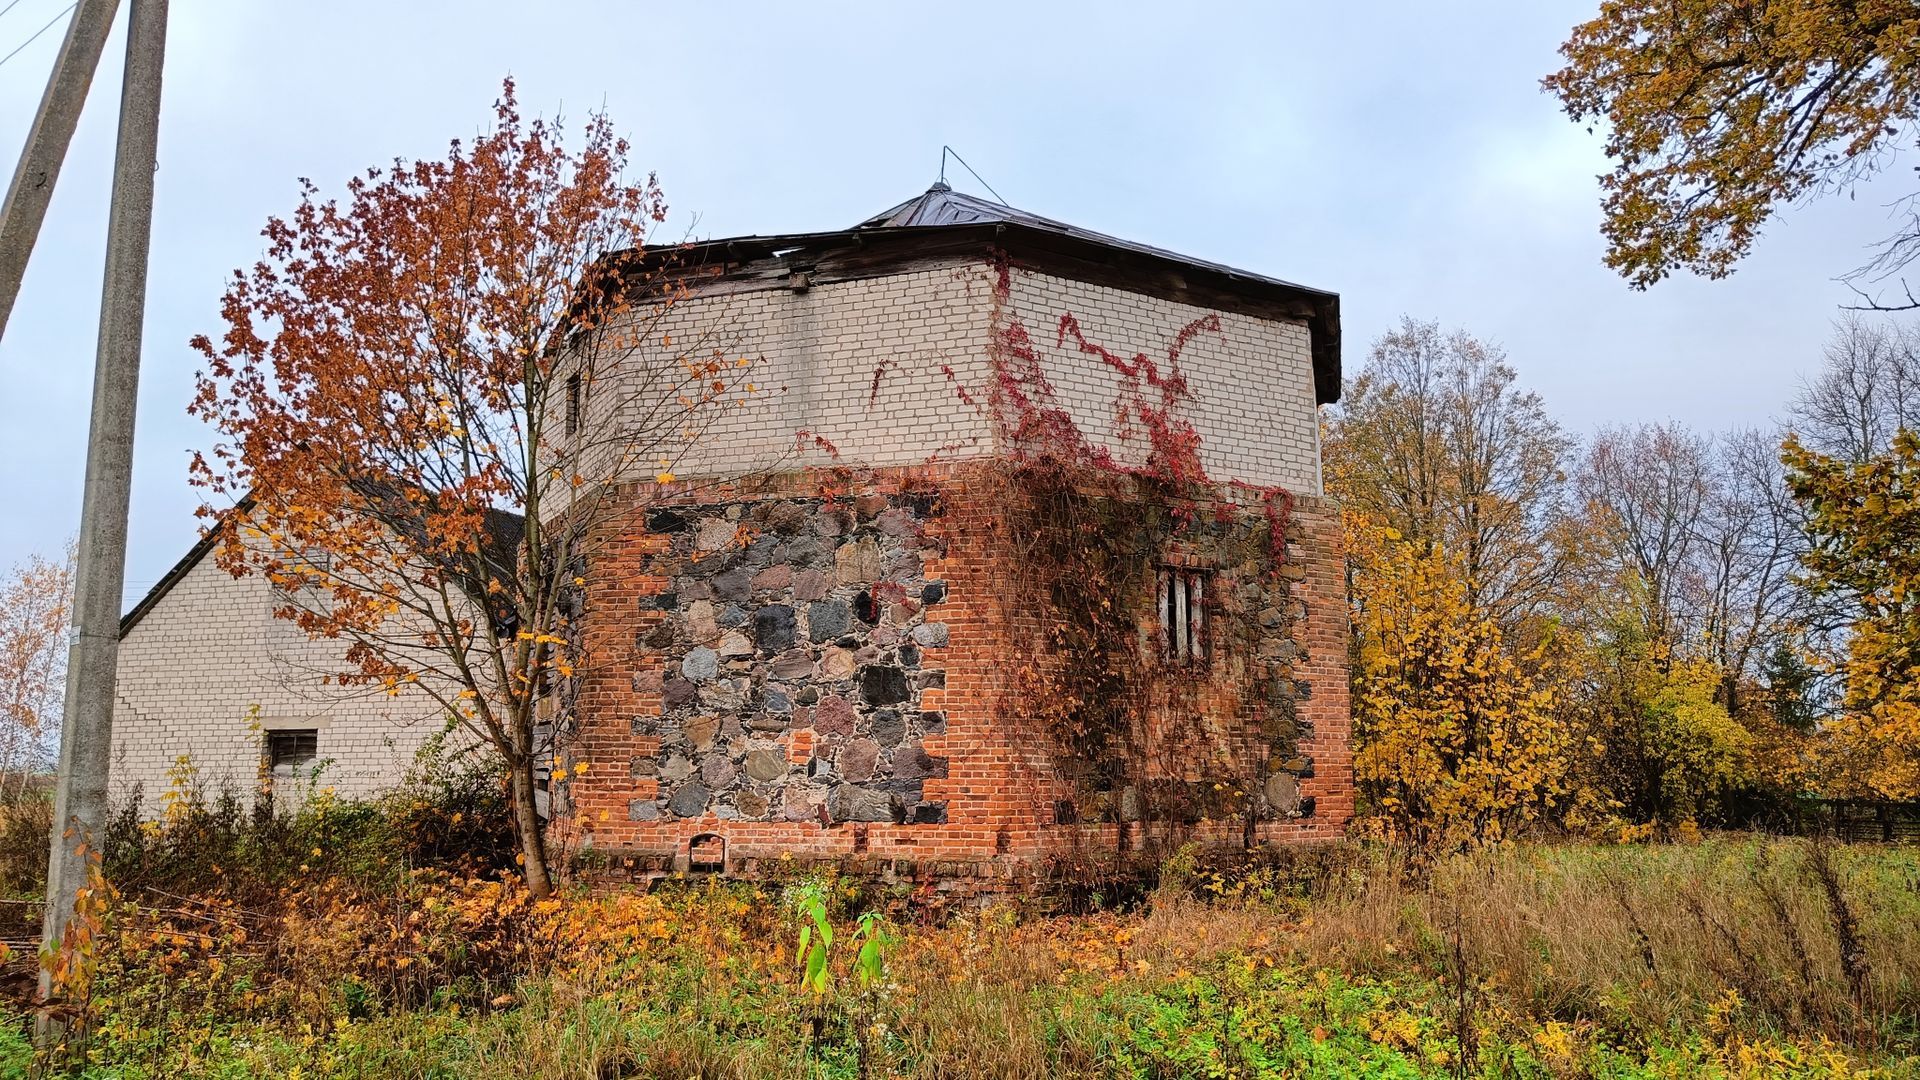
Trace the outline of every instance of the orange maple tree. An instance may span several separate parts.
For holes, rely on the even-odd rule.
[[[329,680],[418,695],[495,752],[505,774],[528,884],[544,896],[552,879],[535,798],[569,704],[564,685],[582,659],[570,622],[583,602],[588,545],[608,513],[632,507],[620,485],[661,491],[720,409],[737,402],[748,370],[705,333],[677,343],[662,327],[681,290],[647,235],[665,216],[656,179],[627,179],[628,146],[604,115],[592,116],[575,151],[559,121],[522,120],[509,79],[489,130],[437,160],[401,161],[350,180],[344,203],[323,197],[309,180],[292,218],[269,220],[265,258],[231,279],[223,300],[224,336],[192,341],[207,363],[189,411],[215,427],[219,441],[191,461],[192,480],[209,494],[200,512],[219,535],[218,562],[233,574],[261,573],[276,585],[277,612],[315,637],[342,640],[344,662]]]

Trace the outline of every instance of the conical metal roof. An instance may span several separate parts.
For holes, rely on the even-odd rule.
[[[1012,207],[955,191],[943,181],[939,181],[922,194],[861,222],[857,227],[862,229],[1009,222],[1014,222],[1064,233],[1077,232],[1071,226],[1022,211]]]

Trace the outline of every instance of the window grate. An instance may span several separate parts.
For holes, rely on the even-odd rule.
[[[1159,620],[1161,657],[1167,663],[1184,666],[1200,666],[1206,663],[1206,603],[1211,575],[1208,571],[1166,567],[1157,574],[1157,601]]]

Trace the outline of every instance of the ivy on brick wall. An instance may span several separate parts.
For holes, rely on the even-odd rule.
[[[1293,675],[1299,649],[1291,634],[1302,613],[1292,599],[1286,554],[1292,496],[1286,489],[1212,480],[1202,464],[1200,436],[1181,411],[1191,392],[1180,366],[1181,353],[1198,335],[1223,333],[1217,314],[1194,319],[1171,337],[1163,357],[1121,354],[1091,339],[1072,312],[1059,313],[1051,328],[1054,347],[1094,358],[1116,378],[1113,430],[1119,452],[1087,436],[1060,402],[1027,323],[1010,309],[1012,266],[1002,258],[993,268],[994,303],[988,386],[955,386],[961,402],[990,416],[1002,452],[989,472],[1003,513],[998,524],[1010,624],[1027,658],[1013,667],[997,712],[1005,724],[1037,726],[1055,745],[1058,775],[1072,791],[1056,805],[1056,820],[1184,823],[1235,817],[1247,822],[1302,812],[1296,778],[1311,774],[1311,763],[1296,752],[1303,733],[1295,702],[1309,689]],[[1166,567],[1202,570],[1215,582],[1204,601],[1204,662],[1171,664],[1160,646],[1154,593]]]

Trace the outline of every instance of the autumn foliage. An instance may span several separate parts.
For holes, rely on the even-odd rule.
[[[1596,17],[1576,27],[1562,49],[1567,65],[1543,82],[1575,121],[1604,126],[1613,171],[1602,177],[1608,264],[1640,288],[1682,269],[1715,278],[1729,274],[1775,212],[1799,199],[1826,192],[1843,192],[1889,166],[1910,139],[1920,102],[1915,62],[1920,40],[1920,9],[1908,2],[1834,3],[1827,0],[1604,0]],[[1879,252],[1877,269],[1899,269],[1920,249],[1920,233],[1905,221]]]
[[[1902,427],[1884,452],[1853,463],[1806,448],[1796,436],[1788,439],[1784,448],[1792,491],[1808,508],[1812,544],[1805,557],[1810,584],[1817,594],[1842,596],[1857,612],[1839,666],[1845,686],[1843,709],[1828,725],[1827,780],[1838,793],[1903,800],[1920,799],[1920,607],[1914,600],[1920,584],[1920,434]]]
[[[1838,597],[1849,588],[1820,588],[1822,521],[1804,483],[1789,484],[1778,457],[1779,436],[1752,429],[1707,437],[1673,424],[1606,429],[1583,441],[1565,435],[1493,345],[1411,319],[1379,338],[1326,426],[1328,489],[1346,503],[1353,641],[1356,776],[1370,828],[1428,846],[1457,847],[1542,829],[1616,838],[1690,834],[1705,825],[1790,825],[1801,795],[1893,794],[1895,789],[1833,783],[1850,719],[1825,718],[1835,644],[1858,611]],[[1906,741],[1894,709],[1879,714],[1881,739]],[[1853,755],[1893,770],[1901,759],[1880,742],[1876,753]]]
[[[50,770],[56,755],[66,662],[67,634],[73,595],[73,566],[71,553],[59,562],[34,555],[0,579],[0,793],[18,794],[28,773]]]
[[[269,577],[282,599],[277,612],[314,636],[340,641],[343,657],[334,681],[380,688],[441,716],[495,752],[509,786],[528,881],[543,894],[550,878],[536,810],[536,770],[553,752],[550,733],[565,722],[552,691],[582,663],[568,625],[585,583],[581,570],[608,491],[635,476],[671,480],[672,465],[735,388],[746,364],[700,342],[640,353],[675,298],[657,259],[641,253],[665,206],[656,183],[626,175],[629,148],[604,115],[590,118],[575,149],[558,121],[522,119],[509,80],[489,131],[438,158],[373,169],[347,183],[344,203],[326,198],[309,182],[292,217],[268,222],[263,260],[232,278],[222,304],[223,334],[193,340],[206,362],[190,412],[212,425],[217,441],[191,462],[224,569]]]
[[[1829,850],[1801,841],[1726,839],[1680,848],[1509,845],[1435,859],[1417,876],[1394,850],[1353,845],[1279,849],[1222,859],[1183,850],[1160,891],[1138,908],[1062,918],[1007,905],[935,916],[867,883],[845,878],[670,885],[659,890],[538,900],[520,882],[419,868],[378,888],[336,872],[314,875],[257,904],[129,892],[103,912],[92,1063],[117,1075],[520,1076],[1120,1076],[1293,1075],[1447,1077],[1455,1075],[1841,1077],[1903,1075],[1912,1060],[1916,933],[1910,859],[1896,849]],[[32,1052],[0,1028],[0,1067],[25,1068]],[[814,979],[821,925],[836,932]]]
[[[1411,543],[1393,528],[1375,525],[1356,515],[1347,521],[1355,608],[1354,647],[1355,775],[1377,811],[1373,824],[1388,834],[1423,848],[1455,847],[1500,840],[1544,815],[1565,792],[1564,733],[1555,722],[1553,685],[1541,675],[1545,644],[1520,653],[1507,647],[1498,623],[1470,603],[1458,560],[1440,546]]]

